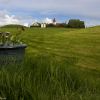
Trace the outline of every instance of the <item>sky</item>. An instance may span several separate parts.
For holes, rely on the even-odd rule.
[[[32,24],[34,22],[52,22],[50,21],[55,17],[57,22],[68,22],[69,19],[79,19],[85,21],[86,26],[91,26],[100,25],[100,0],[0,0],[0,25],[13,24],[20,24],[25,25]]]

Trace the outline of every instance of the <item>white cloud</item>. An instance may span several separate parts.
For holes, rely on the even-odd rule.
[[[39,11],[46,15],[47,14],[55,14],[56,12],[60,14],[69,15],[69,14],[74,15],[79,15],[89,17],[95,18],[99,18],[100,20],[100,8],[99,3],[100,5],[100,0],[24,0],[24,4],[23,5],[23,0],[12,0],[12,3],[11,1],[10,3],[11,0],[5,0],[8,1],[10,2],[8,6],[8,4],[5,6],[9,8],[11,7],[12,10],[13,6],[15,8],[27,9],[32,11],[37,10],[35,11]]]
[[[45,18],[43,21],[43,22],[48,24],[52,23],[52,19],[48,18]]]
[[[29,17],[24,19],[25,18],[19,17],[21,16],[10,15],[10,13],[5,10],[1,11],[0,12],[0,26],[11,24],[17,24],[21,25],[28,26],[30,22],[29,21],[32,20],[34,19],[31,19],[29,20]]]
[[[7,14],[2,14],[4,13],[0,14],[0,26],[10,24],[21,24],[21,21],[17,19],[16,19],[14,15],[11,15],[11,16]]]
[[[0,10],[0,26],[10,24],[21,24],[21,21],[20,20],[15,17],[17,16],[11,15],[10,14],[7,10]]]
[[[29,23],[24,23],[23,25],[27,27],[29,27]]]
[[[20,24],[20,21],[17,19],[16,19],[14,15],[8,16],[10,15],[5,15],[4,18],[5,16],[4,22],[5,20],[5,24]]]
[[[1,3],[8,3],[12,1],[13,0],[0,0]]]

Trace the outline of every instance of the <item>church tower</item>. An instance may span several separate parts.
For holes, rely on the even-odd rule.
[[[54,17],[53,22],[53,24],[56,25],[56,19]]]

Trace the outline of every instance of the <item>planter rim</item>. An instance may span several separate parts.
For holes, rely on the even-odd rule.
[[[25,44],[17,44],[19,45],[7,46],[0,46],[0,50],[4,50],[13,49],[17,49],[26,48],[28,46]]]

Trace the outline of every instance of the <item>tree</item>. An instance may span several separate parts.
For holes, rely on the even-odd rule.
[[[68,23],[68,27],[71,28],[85,28],[85,26],[84,21],[80,21],[79,19],[70,19]]]

